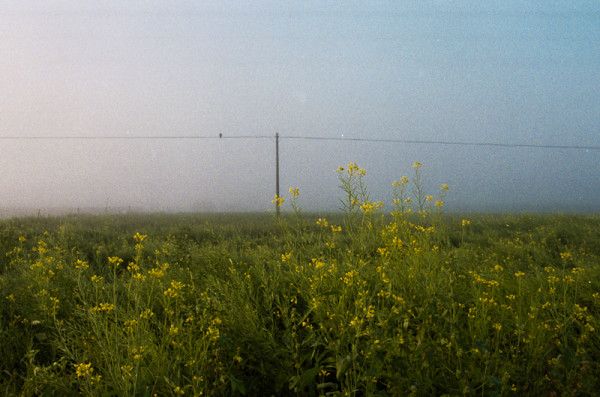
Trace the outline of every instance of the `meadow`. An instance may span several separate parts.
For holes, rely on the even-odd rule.
[[[0,392],[7,395],[107,395],[130,396],[295,395],[304,396],[491,395],[597,395],[600,385],[600,215],[471,215],[444,214],[445,184],[433,196],[424,191],[420,163],[414,163],[414,174],[394,182],[389,212],[369,197],[363,169],[352,163],[338,169],[343,211],[330,215],[303,213],[299,205],[301,192],[294,188],[273,201],[282,207],[282,217],[262,214],[142,214],[17,218],[0,221]]]

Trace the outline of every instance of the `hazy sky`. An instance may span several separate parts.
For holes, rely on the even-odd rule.
[[[296,135],[600,146],[600,1],[421,1],[367,2],[81,1],[0,1],[0,136],[121,135]],[[0,207],[48,207],[133,206],[160,209],[268,209],[274,188],[274,142],[270,140],[107,141],[0,141]],[[448,209],[567,210],[600,209],[600,151],[446,146],[281,140],[281,190],[299,185],[305,209],[338,208],[336,166],[354,160],[369,171],[367,180],[374,198],[389,199],[390,182],[411,171],[411,162],[421,160],[428,186],[433,190],[444,181],[450,185]]]

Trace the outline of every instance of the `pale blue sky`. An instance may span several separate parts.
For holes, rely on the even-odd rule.
[[[218,135],[304,135],[545,144],[600,145],[600,1],[570,1],[252,2],[64,1],[0,1],[0,135]],[[66,206],[129,205],[168,209],[268,209],[273,192],[273,143],[269,141],[227,141],[71,142],[0,142],[0,206]],[[282,140],[282,186],[299,185],[305,207],[313,209],[337,208],[336,166],[354,160],[369,169],[368,182],[375,198],[389,199],[389,182],[410,171],[412,161],[421,160],[430,188],[447,181],[450,185],[449,209],[565,210],[600,209],[600,151],[521,149],[336,142],[329,143]]]

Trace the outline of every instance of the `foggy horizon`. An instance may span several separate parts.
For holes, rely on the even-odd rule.
[[[291,140],[285,136],[304,136],[600,147],[600,4],[592,1],[557,1],[534,4],[522,2],[374,2],[370,3],[264,2],[248,5],[242,2],[119,2],[11,1],[0,3],[0,138],[38,136],[273,136],[280,133],[281,194],[286,195],[289,186],[300,187],[299,205],[307,211],[330,211],[340,208],[336,168],[353,160],[367,170],[366,181],[373,199],[391,202],[391,182],[412,173],[411,162],[422,161],[425,189],[434,195],[442,182],[450,185],[445,208],[447,212],[600,212],[600,150],[454,146],[372,142]],[[275,187],[275,143],[270,139],[76,140],[0,140],[0,212],[46,209],[135,209],[174,212],[270,211]]]

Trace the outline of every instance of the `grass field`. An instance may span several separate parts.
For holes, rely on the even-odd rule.
[[[142,215],[23,218],[0,221],[0,393],[30,395],[361,395],[595,395],[600,389],[600,217],[545,215],[443,215],[444,185],[435,199],[422,192],[418,166],[414,177],[396,181],[392,213],[382,213],[381,204],[368,199],[360,168],[339,169],[345,212],[329,216],[301,214],[296,199],[299,192],[291,188],[281,219],[270,215]]]

